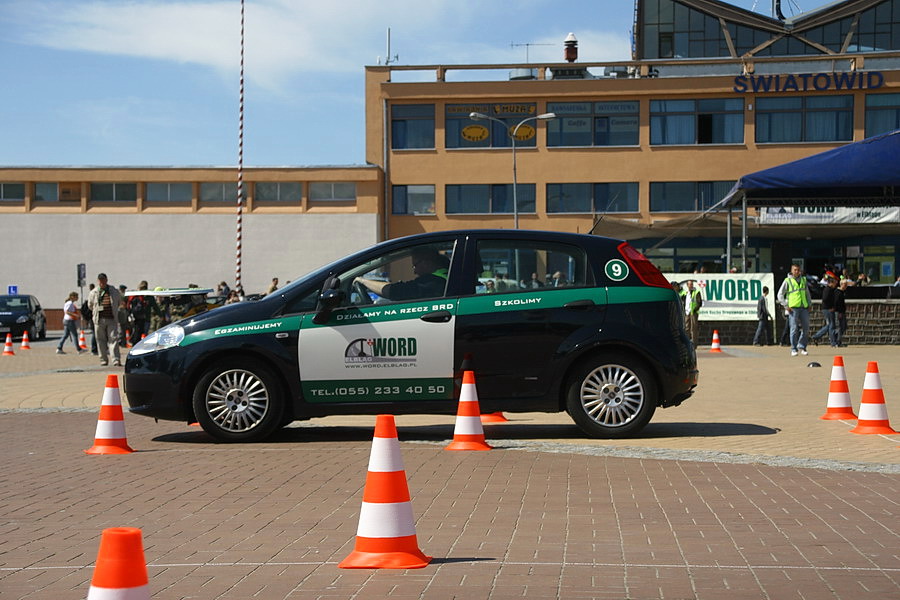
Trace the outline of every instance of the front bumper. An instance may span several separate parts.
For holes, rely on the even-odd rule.
[[[177,388],[170,377],[164,374],[152,373],[125,373],[124,378],[124,390],[130,412],[135,414],[152,417],[158,419],[176,421],[190,421],[192,410],[189,403],[179,398]]]

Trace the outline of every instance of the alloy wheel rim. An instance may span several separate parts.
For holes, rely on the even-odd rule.
[[[206,395],[206,410],[215,425],[224,430],[235,433],[248,431],[258,425],[266,415],[269,405],[268,391],[263,381],[252,372],[239,369],[222,372],[211,382]]]
[[[639,413],[644,403],[645,393],[639,377],[632,370],[620,365],[604,365],[593,370],[584,378],[580,390],[581,404],[587,416],[597,423],[607,427],[621,427],[631,422]]]

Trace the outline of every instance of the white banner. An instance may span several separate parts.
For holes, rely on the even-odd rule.
[[[788,225],[809,224],[900,223],[900,207],[767,207],[760,209],[759,218],[760,224]]]
[[[757,302],[761,295],[763,286],[769,288],[766,303],[770,314],[774,319],[776,307],[775,297],[777,292],[774,288],[774,274],[768,273],[725,274],[696,273],[665,273],[664,276],[672,283],[679,283],[684,289],[688,280],[693,280],[695,289],[699,289],[703,303],[699,313],[699,320],[704,321],[757,320]]]

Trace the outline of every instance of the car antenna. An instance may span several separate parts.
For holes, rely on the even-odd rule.
[[[606,206],[604,210],[596,218],[591,228],[588,232],[588,235],[593,235],[595,229],[600,223],[606,211],[608,211],[610,206],[618,199],[619,193],[617,192],[609,201]]]

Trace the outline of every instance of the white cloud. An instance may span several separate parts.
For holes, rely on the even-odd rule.
[[[506,15],[505,3],[478,2],[471,0],[412,2],[401,0],[334,2],[283,0],[247,0],[245,20],[245,72],[248,79],[270,90],[282,89],[285,80],[306,73],[360,73],[362,65],[374,64],[379,55],[386,55],[385,42],[387,27],[391,27],[395,41],[391,54],[400,53],[399,64],[456,64],[525,61],[525,50],[497,40],[489,24],[501,22]],[[17,0],[9,4],[6,20],[15,20],[20,42],[52,48],[193,64],[232,74],[239,68],[240,4],[235,0],[184,1],[150,0],[119,1],[103,0]],[[581,61],[629,59],[627,33],[591,32],[578,32]],[[562,62],[562,41],[568,32],[560,31],[533,42],[528,51],[531,61]],[[532,8],[520,7],[520,12],[529,12]],[[522,4],[541,5],[536,0]]]

